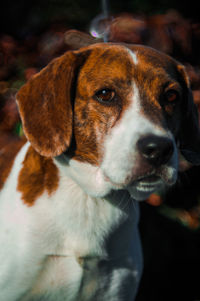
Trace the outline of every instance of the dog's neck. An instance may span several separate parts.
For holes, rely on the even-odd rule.
[[[81,240],[87,244],[88,237],[90,237],[90,242],[93,246],[90,245],[90,254],[87,254],[87,245],[86,249],[81,251],[83,256],[96,256],[113,258],[122,256],[126,253],[130,252],[133,232],[137,225],[139,217],[139,212],[138,203],[131,198],[129,193],[125,190],[112,191],[103,197],[89,195],[88,191],[94,191],[94,187],[90,187],[97,184],[94,183],[95,176],[98,174],[98,169],[82,163],[71,160],[64,155],[62,155],[53,160],[60,171],[60,183],[59,185],[63,195],[65,195],[68,203],[67,207],[71,206],[71,210],[68,210],[70,216],[64,217],[69,220],[70,220],[71,232],[74,231],[74,240],[81,238]]]
[[[89,164],[90,163],[81,162],[69,157],[64,153],[63,154],[55,158],[54,161],[55,164],[58,168],[63,176],[66,176],[73,180],[83,191],[84,192],[88,195],[95,198],[101,198],[110,195],[111,191],[111,186],[109,182],[105,181],[105,179],[103,175],[100,167]]]

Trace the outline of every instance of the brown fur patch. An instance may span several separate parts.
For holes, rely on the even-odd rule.
[[[58,170],[51,158],[47,158],[42,156],[38,153],[30,146],[26,154],[25,158],[23,162],[23,166],[19,174],[18,181],[18,185],[17,189],[22,193],[22,198],[25,204],[32,206],[38,197],[46,190],[50,196],[57,188],[59,180]]]
[[[8,177],[13,165],[15,157],[21,148],[25,143],[26,141],[17,137],[12,137],[12,140],[9,136],[9,140],[6,135],[4,141],[2,141],[1,140],[0,157],[0,190],[3,188],[4,184]],[[3,142],[4,142],[6,143],[4,144]]]

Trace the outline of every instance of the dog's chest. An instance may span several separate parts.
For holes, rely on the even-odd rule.
[[[84,258],[86,259],[71,257],[50,256],[47,259],[42,272],[38,278],[33,288],[23,300],[24,301],[37,301],[41,300],[46,301],[61,301],[65,300],[70,301],[93,301],[110,300],[118,300],[122,292],[125,293],[125,287],[128,291],[134,283],[137,283],[137,273],[133,268],[133,264],[132,259],[127,257],[119,260],[110,260],[97,258]]]
[[[47,301],[75,301],[106,300],[113,296],[113,300],[117,300],[120,290],[125,287],[128,289],[131,284],[138,281],[138,269],[135,265],[132,255],[130,257],[131,249],[130,242],[132,238],[133,232],[126,230],[137,221],[137,213],[135,220],[127,218],[127,212],[125,212],[105,200],[91,199],[84,199],[84,207],[80,203],[75,205],[71,200],[72,209],[65,211],[65,224],[61,212],[65,209],[61,207],[59,214],[57,211],[56,216],[60,216],[57,222],[55,233],[47,234],[43,236],[48,242],[48,235],[54,238],[54,242],[48,251],[36,280],[32,288],[22,301],[36,301],[40,300]],[[136,208],[132,207],[128,210],[135,212]]]

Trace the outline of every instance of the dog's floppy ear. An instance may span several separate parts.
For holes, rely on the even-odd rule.
[[[189,79],[185,70],[184,66],[178,64],[178,69],[181,75],[184,87],[182,110],[181,123],[180,131],[179,136],[180,150],[185,159],[189,162],[194,165],[200,165],[200,136],[199,121],[197,108],[195,104],[194,104],[192,92],[190,88],[190,84]]]
[[[58,156],[68,148],[70,144],[72,136],[72,120],[73,118],[71,94],[72,90],[72,84],[75,79],[78,66],[80,66],[83,61],[82,55],[78,52],[69,51],[60,57],[54,60],[45,68],[28,81],[19,91],[17,95],[17,101],[23,125],[24,132],[27,138],[35,149],[43,156],[51,157]]]

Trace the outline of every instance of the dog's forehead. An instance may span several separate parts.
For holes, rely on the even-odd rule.
[[[89,80],[95,80],[97,77],[99,80],[107,78],[119,78],[122,80],[127,78],[127,77],[132,75],[133,63],[131,55],[131,50],[122,46],[116,45],[109,45],[104,46],[99,45],[92,48],[90,54],[87,59],[81,71],[81,76],[87,76]]]
[[[141,61],[141,63],[146,65],[147,66],[153,66],[156,68],[162,68],[167,70],[168,68],[171,64],[174,65],[175,61],[173,58],[164,53],[150,47],[141,45],[128,45],[127,43],[126,48],[128,49],[132,52],[137,55],[138,59],[138,62]]]
[[[118,79],[122,81],[122,83],[124,79],[126,82],[134,80],[142,82],[152,80],[159,77],[160,78],[166,79],[169,75],[175,78],[175,74],[176,64],[175,60],[165,54],[151,48],[144,46],[135,45],[101,44],[96,44],[89,48],[91,51],[84,65],[81,70],[80,79],[86,78],[89,82],[94,81],[105,81],[111,79]]]

